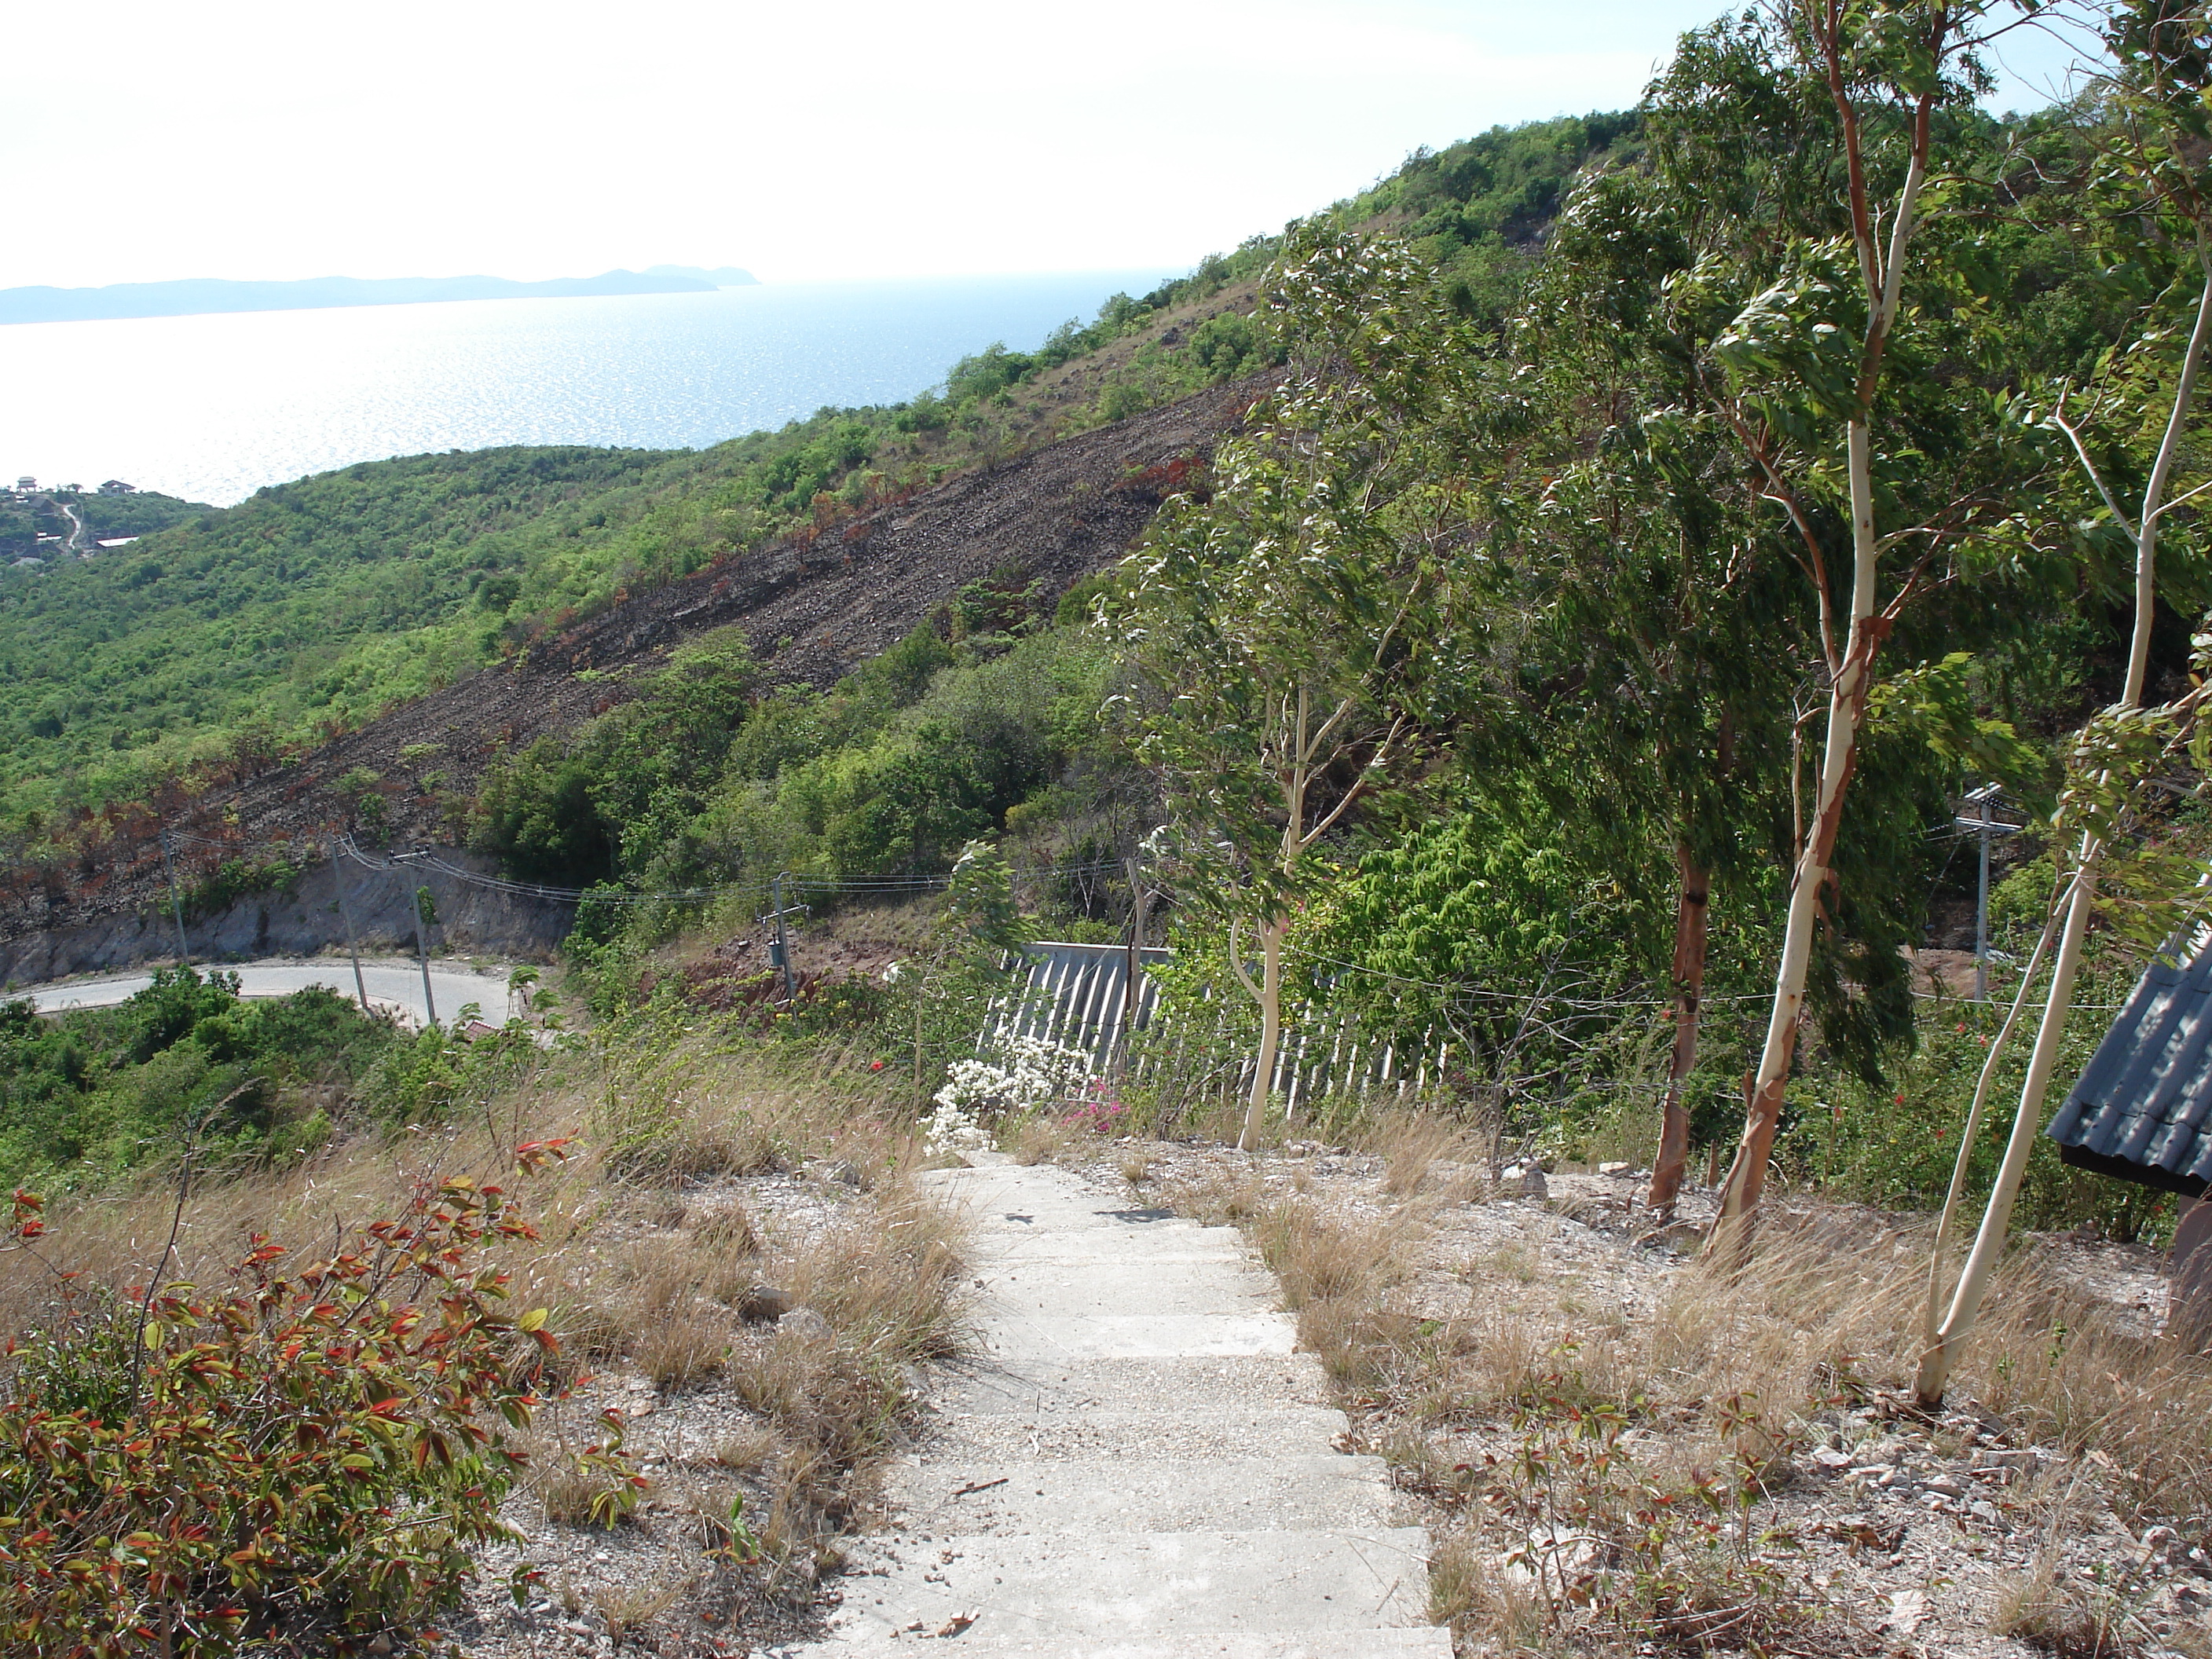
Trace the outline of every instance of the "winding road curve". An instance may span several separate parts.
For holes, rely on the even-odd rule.
[[[500,963],[480,968],[464,959],[433,959],[430,964],[431,990],[439,1019],[449,1023],[465,1005],[477,1004],[485,1021],[498,1025],[520,1009],[520,998],[511,1000],[507,968]],[[240,994],[252,999],[280,997],[312,986],[325,987],[350,998],[356,994],[352,969],[345,957],[283,958],[210,966],[239,975]],[[116,1006],[153,983],[149,972],[9,988],[0,999],[29,998],[41,1012]],[[407,1023],[419,1025],[425,1017],[422,978],[419,965],[410,958],[362,958],[362,981],[372,1005],[395,1008]]]

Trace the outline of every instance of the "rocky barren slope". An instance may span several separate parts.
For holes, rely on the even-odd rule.
[[[685,641],[714,629],[742,625],[771,683],[826,685],[891,644],[968,583],[1012,576],[1054,594],[1119,558],[1148,526],[1161,503],[1241,419],[1266,386],[1264,377],[1239,381],[963,475],[900,503],[720,562],[693,576],[638,596],[534,645],[527,653],[390,713],[313,750],[290,757],[153,818],[126,820],[70,866],[11,872],[0,901],[0,936],[17,958],[75,959],[81,951],[25,950],[27,935],[65,932],[106,967],[113,953],[97,942],[137,920],[167,896],[155,830],[163,826],[200,838],[177,845],[187,883],[202,878],[222,860],[282,842],[317,842],[349,823],[363,774],[376,777],[389,844],[452,843],[487,765],[498,757],[625,702],[634,681]]]

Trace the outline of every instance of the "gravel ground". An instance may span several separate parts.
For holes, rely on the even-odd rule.
[[[598,1414],[612,1407],[627,1423],[626,1450],[649,1484],[633,1516],[611,1529],[553,1521],[537,1490],[521,1485],[501,1511],[519,1539],[484,1552],[467,1601],[446,1629],[471,1659],[652,1653],[671,1659],[744,1656],[817,1634],[836,1597],[833,1559],[802,1556],[778,1571],[763,1563],[734,1565],[708,1553],[716,1540],[701,1514],[726,1515],[730,1496],[743,1492],[746,1520],[757,1529],[772,1501],[765,1472],[727,1466],[720,1454],[763,1432],[766,1421],[744,1404],[722,1373],[682,1389],[660,1389],[626,1362],[607,1365],[538,1421],[544,1440],[595,1438]],[[740,1205],[763,1234],[785,1245],[813,1232],[866,1216],[869,1200],[830,1166],[799,1174],[720,1180],[687,1192],[682,1209],[695,1212]],[[763,1327],[732,1322],[732,1364],[742,1364],[748,1343],[773,1340],[777,1328],[802,1330],[819,1316],[800,1308]],[[601,1243],[606,1251],[638,1240],[676,1236],[679,1213],[672,1209],[659,1225],[645,1219],[611,1222]],[[513,1573],[525,1561],[539,1571],[518,1601],[508,1589]]]
[[[2195,1516],[2122,1520],[2113,1468],[2104,1456],[2025,1443],[1971,1402],[1928,1422],[1908,1412],[1899,1398],[1878,1393],[1820,1412],[1787,1459],[1769,1470],[1765,1522],[1796,1536],[1783,1571],[1821,1613],[1822,1649],[1996,1659],[2050,1652],[1990,1632],[2005,1585],[2042,1560],[2059,1581],[2108,1591],[2124,1615],[2116,1653],[2212,1655],[2212,1493]],[[1686,1253],[1713,1211],[1709,1193],[1686,1193],[1677,1229],[1654,1236],[1637,1210],[1644,1172],[1550,1175],[1542,1197],[1496,1190],[1486,1169],[1434,1163],[1413,1194],[1391,1194],[1382,1158],[1304,1142],[1254,1158],[1222,1147],[1127,1144],[1066,1158],[1106,1192],[1189,1194],[1241,1190],[1244,1206],[1298,1196],[1341,1218],[1383,1221],[1418,1240],[1409,1269],[1387,1293],[1387,1307],[1420,1321],[1449,1322],[1484,1313],[1620,1329],[1649,1319],[1687,1267]],[[2049,1275],[2102,1302],[2116,1326],[2148,1334],[2163,1321],[2166,1297],[2162,1258],[2141,1248],[2039,1234],[2031,1242]],[[1407,1436],[1425,1442],[1426,1468],[1480,1467],[1516,1443],[1509,1423],[1437,1425],[1408,1421],[1396,1401],[1343,1398],[1363,1448],[1393,1454],[1407,1484]],[[1903,1260],[1917,1255],[1908,1237],[1924,1219],[1786,1195],[1776,1206],[1863,1253]],[[1663,1450],[1664,1419],[1625,1437],[1632,1452]],[[1455,1524],[1448,1500],[1416,1490],[1438,1533]]]

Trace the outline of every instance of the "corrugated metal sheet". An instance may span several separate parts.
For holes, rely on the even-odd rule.
[[[2159,1186],[2195,1191],[2212,1177],[2212,945],[2203,945],[2181,966],[2154,963],[2139,981],[2046,1133],[2068,1151],[2068,1161]]]
[[[1134,1010],[1127,1007],[1127,946],[1041,941],[1021,947],[1027,963],[1016,986],[994,1005],[977,1040],[978,1053],[988,1051],[1018,1036],[1085,1051],[1102,1073],[1121,1055],[1130,1076],[1153,1087],[1179,1111],[1203,1098],[1226,1101],[1248,1092],[1255,1060],[1249,1024],[1240,1028],[1224,1005],[1205,996],[1170,1019],[1159,1007],[1159,985],[1142,969],[1172,960],[1170,949],[1147,946],[1141,953]],[[1392,1096],[1400,1101],[1464,1086],[1451,1070],[1455,1048],[1450,1032],[1370,1030],[1347,1012],[1286,998],[1284,1028],[1271,1085],[1294,1121],[1299,1109],[1327,1097]],[[1129,1032],[1121,1029],[1125,1011],[1135,1015]],[[1242,993],[1228,993],[1243,1012]]]
[[[1133,1013],[1133,1024],[1139,1029],[1150,1020],[1158,1000],[1158,987],[1142,969],[1172,959],[1170,950],[1148,946],[1137,952],[1139,975],[1133,1008],[1130,1006],[1128,982],[1129,951],[1126,945],[1041,941],[1021,947],[1029,966],[1019,988],[995,1009],[986,1027],[985,1043],[1021,1035],[1088,1051],[1103,1069],[1121,1039],[1124,1012]]]

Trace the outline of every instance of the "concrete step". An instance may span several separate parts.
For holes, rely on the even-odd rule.
[[[1332,1397],[1324,1369],[1310,1352],[1198,1357],[1082,1357],[1016,1366],[985,1364],[934,1368],[928,1375],[929,1400],[936,1408],[952,1413],[1015,1413],[1028,1418],[1060,1417],[1114,1410],[1143,1410],[1168,1417],[1223,1409],[1328,1405]]]
[[[943,1195],[985,1243],[1041,1238],[1056,1232],[1097,1239],[1116,1236],[1135,1240],[1169,1238],[1188,1241],[1212,1237],[1242,1248],[1242,1240],[1233,1229],[1208,1226],[1154,1209],[1120,1206],[1111,1200],[1042,1201],[1031,1194],[1000,1189],[957,1191]]]
[[[1231,1230],[1188,1225],[1167,1230],[1082,1225],[1037,1233],[1004,1229],[972,1233],[964,1252],[969,1259],[988,1268],[1031,1261],[1112,1261],[1156,1266],[1165,1271],[1189,1262],[1214,1262],[1239,1265],[1262,1271],[1259,1259]]]
[[[930,1457],[895,1465],[888,1471],[887,1488],[908,1541],[945,1533],[1000,1536],[1106,1532],[1265,1531],[1321,1528],[1350,1530],[1388,1527],[1394,1498],[1380,1459],[1332,1454],[1203,1460],[1114,1457],[1008,1462],[984,1457],[954,1458],[935,1449]]]
[[[1193,1259],[1186,1255],[1171,1262],[1089,1258],[1002,1260],[991,1265],[980,1281],[985,1287],[971,1304],[971,1314],[987,1319],[1005,1316],[1073,1316],[1247,1315],[1273,1313],[1281,1301],[1273,1280],[1235,1260]]]
[[[972,1465],[994,1460],[1040,1462],[1158,1457],[1197,1460],[1335,1455],[1334,1445],[1350,1426],[1342,1413],[1325,1407],[1249,1407],[1174,1413],[1129,1411],[1040,1414],[1029,1418],[1006,1412],[934,1418],[923,1444],[931,1461]]]
[[[961,1617],[974,1619],[962,1640],[1053,1642],[1195,1636],[1224,1632],[1292,1637],[1418,1625],[1425,1618],[1427,1534],[1415,1528],[1349,1530],[1098,1532],[1079,1536],[938,1536],[928,1541],[872,1538],[854,1544],[831,1634],[842,1640],[886,1640],[915,1625],[933,1633]]]
[[[984,1324],[976,1346],[980,1357],[1012,1369],[1088,1359],[1158,1359],[1289,1356],[1297,1346],[1295,1321],[1279,1313],[1031,1316],[1011,1314]]]
[[[1069,1638],[999,1641],[962,1638],[959,1647],[945,1651],[994,1659],[1451,1659],[1453,1649],[1449,1630],[1436,1626],[1292,1635],[1222,1633],[1137,1638]],[[934,1632],[922,1632],[881,1641],[822,1644],[768,1650],[770,1659],[918,1659],[932,1652]]]

